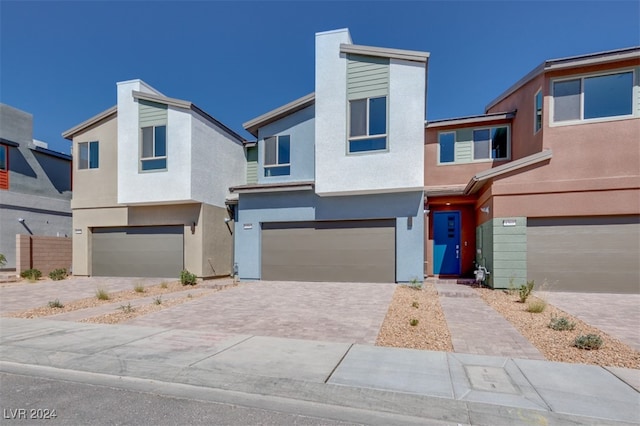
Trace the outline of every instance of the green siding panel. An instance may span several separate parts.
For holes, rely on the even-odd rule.
[[[258,151],[257,147],[247,148],[247,184],[256,184],[258,181]]]
[[[457,142],[456,140],[455,147],[455,163],[464,163],[472,161],[472,142]]]
[[[140,127],[154,126],[161,125],[166,125],[167,121],[167,105],[147,101],[143,100],[139,100],[139,119]]]
[[[389,59],[369,57],[358,55],[348,55],[347,74],[347,86],[348,100],[370,97],[383,96],[388,96],[389,78]]]
[[[493,288],[508,288],[512,286],[518,287],[526,282],[527,272],[527,231],[526,224],[528,220],[524,217],[495,218],[482,224],[476,228],[477,246],[481,251],[477,259],[486,266],[490,273],[488,284]],[[504,226],[506,220],[510,225],[515,221],[515,226]]]

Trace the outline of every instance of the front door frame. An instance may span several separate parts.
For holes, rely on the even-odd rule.
[[[446,275],[459,276],[461,272],[461,211],[457,210],[448,210],[446,211],[437,211],[433,213],[433,230],[434,234],[433,245],[433,271],[434,275]],[[437,244],[444,240],[447,244]],[[441,270],[444,264],[446,270]]]

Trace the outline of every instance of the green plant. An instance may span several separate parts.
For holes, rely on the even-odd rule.
[[[50,301],[48,302],[48,306],[51,308],[62,308],[65,306],[58,300],[60,299],[56,299],[52,301]]]
[[[160,296],[157,297],[153,299],[154,304],[159,305],[163,304],[162,303],[162,297]]]
[[[409,323],[410,323],[411,326],[415,326],[418,325],[419,321],[420,320],[413,318],[415,319],[411,319]]]
[[[60,269],[56,269],[52,270],[49,274],[49,277],[53,280],[57,281],[58,280],[62,280],[66,278],[68,274],[66,268],[58,268]]]
[[[100,288],[96,290],[96,297],[100,300],[110,300],[111,297],[109,293],[104,289]]]
[[[6,259],[5,255],[0,253],[0,268],[5,266],[7,262]]]
[[[168,283],[166,281],[162,281],[164,282],[161,282],[160,287],[163,289],[167,289],[168,287]]]
[[[531,294],[533,290],[534,286],[534,280],[530,281],[528,281],[527,284],[522,284],[519,289],[519,295],[520,301],[521,303],[525,303],[527,299]]]
[[[552,317],[548,326],[548,327],[554,330],[560,331],[573,330],[575,327],[575,323],[570,321],[565,317]]]
[[[416,301],[415,300],[412,304],[412,307],[417,308],[419,308],[419,303]]]
[[[180,280],[183,286],[184,285],[196,285],[197,283],[197,277],[196,275],[191,273],[187,270],[182,270],[180,276]]]
[[[28,269],[21,272],[20,275],[23,278],[25,278],[31,281],[35,281],[39,279],[42,275],[41,271],[37,269],[33,268],[34,269]]]
[[[532,313],[540,313],[544,311],[547,305],[545,301],[541,299],[536,299],[538,300],[530,301],[528,305],[526,311]]]
[[[122,305],[118,308],[120,309],[125,313],[131,313],[135,311],[135,308],[129,303],[126,305]]]
[[[573,346],[574,346],[580,349],[591,350],[597,350],[602,346],[603,342],[602,338],[600,336],[593,334],[588,334],[586,335],[581,335],[575,338]]]
[[[417,277],[415,277],[411,279],[409,283],[410,287],[414,288],[415,289],[421,289],[423,283],[420,281],[419,281]]]
[[[144,285],[140,284],[141,283],[136,283],[134,286],[134,291],[138,293],[143,293],[145,292],[145,288]]]

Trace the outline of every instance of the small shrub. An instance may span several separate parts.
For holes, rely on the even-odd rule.
[[[547,303],[543,300],[539,299],[529,303],[527,308],[527,312],[534,313],[540,313],[544,311],[547,305]]]
[[[521,303],[525,303],[527,299],[531,294],[533,290],[534,286],[534,280],[530,281],[529,281],[525,284],[521,285],[519,292],[520,301]]]
[[[419,303],[416,301],[415,300],[412,304],[412,307],[417,308],[419,308]]]
[[[129,303],[126,305],[122,305],[118,308],[120,309],[125,313],[131,313],[135,311],[135,308]]]
[[[196,275],[191,273],[187,270],[182,270],[180,276],[180,280],[183,286],[184,285],[196,285],[197,283],[197,279]]]
[[[422,282],[418,280],[419,279],[415,277],[411,279],[409,284],[410,286],[411,287],[415,289],[421,289],[422,287]]]
[[[411,326],[415,326],[418,325],[419,321],[419,320],[414,318],[410,320],[410,324]]]
[[[96,292],[96,297],[100,300],[110,300],[111,296],[110,298],[109,292],[104,289],[98,289]]]
[[[143,293],[145,292],[145,288],[143,284],[138,283],[134,285],[134,291],[137,293]]]
[[[164,281],[162,283],[161,281],[160,287],[163,289],[167,289],[168,287],[168,283]]]
[[[154,303],[154,304],[159,305],[163,304],[162,303],[162,298],[163,297],[159,296],[153,299]]]
[[[27,269],[29,270],[22,271],[20,275],[23,278],[25,278],[31,281],[35,281],[41,278],[42,274],[40,270],[36,269]]]
[[[575,323],[570,321],[565,317],[552,317],[548,326],[548,327],[554,330],[561,331],[573,330],[575,327]]]
[[[5,266],[7,262],[6,259],[5,255],[0,253],[0,268]]]
[[[50,301],[48,302],[48,306],[51,308],[62,308],[65,306],[58,300],[60,299],[56,299],[52,301]]]
[[[53,280],[62,280],[66,278],[68,274],[66,268],[58,268],[60,269],[56,269],[52,270],[49,274],[49,277]]]
[[[600,336],[593,334],[588,334],[586,335],[582,335],[575,338],[573,346],[574,346],[580,349],[591,350],[597,350],[602,346],[603,342],[602,338]]]

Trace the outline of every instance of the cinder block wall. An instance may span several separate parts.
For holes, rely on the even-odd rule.
[[[16,274],[28,269],[34,268],[41,271],[43,275],[48,275],[52,270],[60,268],[65,268],[69,271],[72,265],[72,239],[67,237],[39,236],[22,235],[16,235]]]

